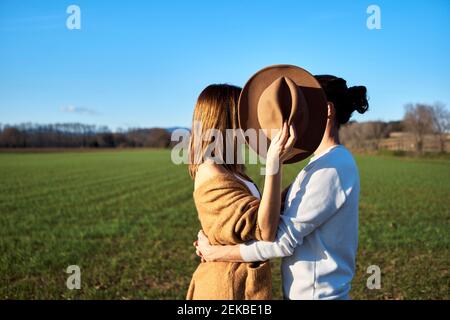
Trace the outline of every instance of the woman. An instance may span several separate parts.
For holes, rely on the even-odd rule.
[[[345,80],[334,76],[324,75],[316,77],[326,94],[328,102],[328,116],[325,133],[319,146],[307,165],[299,174],[290,188],[286,199],[284,212],[281,218],[275,242],[255,241],[235,246],[211,246],[206,236],[200,231],[197,250],[205,261],[262,261],[282,256],[282,279],[284,296],[288,299],[348,299],[351,283],[355,270],[355,257],[357,249],[358,230],[359,177],[357,167],[350,152],[340,144],[339,129],[341,125],[347,123],[355,110],[362,114],[368,110],[368,102],[366,96],[366,88],[362,86],[348,88]]]
[[[264,192],[261,198],[256,186],[244,172],[244,167],[236,162],[236,150],[242,146],[234,146],[233,150],[227,150],[226,129],[237,129],[237,105],[241,89],[230,85],[210,85],[200,94],[194,110],[190,144],[190,159],[189,172],[194,182],[194,200],[202,228],[209,238],[212,244],[221,245],[233,245],[252,240],[261,240],[270,241],[274,240],[279,219],[281,200],[280,190],[281,186],[281,170],[271,170],[271,167],[283,162],[295,142],[295,132],[285,124],[273,140],[268,150],[265,166],[272,175],[266,175]],[[271,299],[271,276],[269,262],[258,263],[232,262],[214,263],[206,262],[200,264],[194,274],[187,295],[187,299]],[[226,154],[231,152],[234,157],[232,163],[227,163]]]

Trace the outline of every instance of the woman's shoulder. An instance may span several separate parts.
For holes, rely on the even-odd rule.
[[[247,188],[243,182],[236,177],[237,176],[220,165],[214,164],[207,163],[200,165],[197,171],[194,183],[194,198],[210,197],[214,197],[219,194],[222,195],[231,194],[234,192],[248,192]]]
[[[196,189],[200,186],[204,184],[206,182],[211,179],[227,176],[228,174],[226,170],[221,166],[212,162],[206,162],[201,164],[200,164],[198,168],[195,176],[194,187]]]

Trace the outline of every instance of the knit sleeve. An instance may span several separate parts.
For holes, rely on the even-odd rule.
[[[242,243],[252,240],[261,240],[261,232],[257,225],[257,217],[260,200],[252,195],[247,188],[231,177],[221,176],[219,178],[209,181],[197,189],[194,193],[195,202],[203,230],[207,235],[212,244],[230,245]]]

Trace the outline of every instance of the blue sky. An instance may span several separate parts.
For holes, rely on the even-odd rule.
[[[189,126],[196,97],[205,86],[211,83],[230,83],[242,86],[253,73],[267,65],[285,63],[302,66],[314,74],[333,74],[345,78],[349,85],[367,85],[370,97],[370,111],[363,116],[355,116],[356,120],[396,120],[402,117],[404,104],[411,102],[428,102],[441,101],[450,106],[450,0],[387,1],[371,0],[316,1],[288,0],[156,1],[60,0],[56,1],[0,0],[0,123],[35,122],[39,123],[78,122],[107,125],[114,129],[141,126]],[[366,26],[367,6],[377,4],[381,10],[381,30],[369,30]],[[77,4],[81,10],[81,30],[66,29],[67,6]]]

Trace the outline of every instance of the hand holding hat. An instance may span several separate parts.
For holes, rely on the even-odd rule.
[[[296,138],[285,162],[290,163],[301,161],[309,156],[316,150],[320,143],[326,126],[327,116],[327,101],[325,93],[316,79],[307,71],[299,67],[290,65],[274,65],[261,70],[251,77],[244,87],[240,96],[238,108],[239,124],[242,130],[252,129],[263,130],[263,139],[267,139],[266,144],[274,143],[275,136],[272,130],[280,130],[285,122],[289,125],[293,124],[293,134]],[[268,151],[261,147],[260,138],[257,134],[257,139],[248,141],[251,148],[261,156],[267,157]]]
[[[287,122],[284,122],[282,128],[272,137],[271,143],[267,152],[266,161],[266,166],[273,167],[268,170],[273,173],[278,172],[279,163],[281,164],[293,156],[293,148],[296,141],[296,135],[294,123],[288,126]]]

